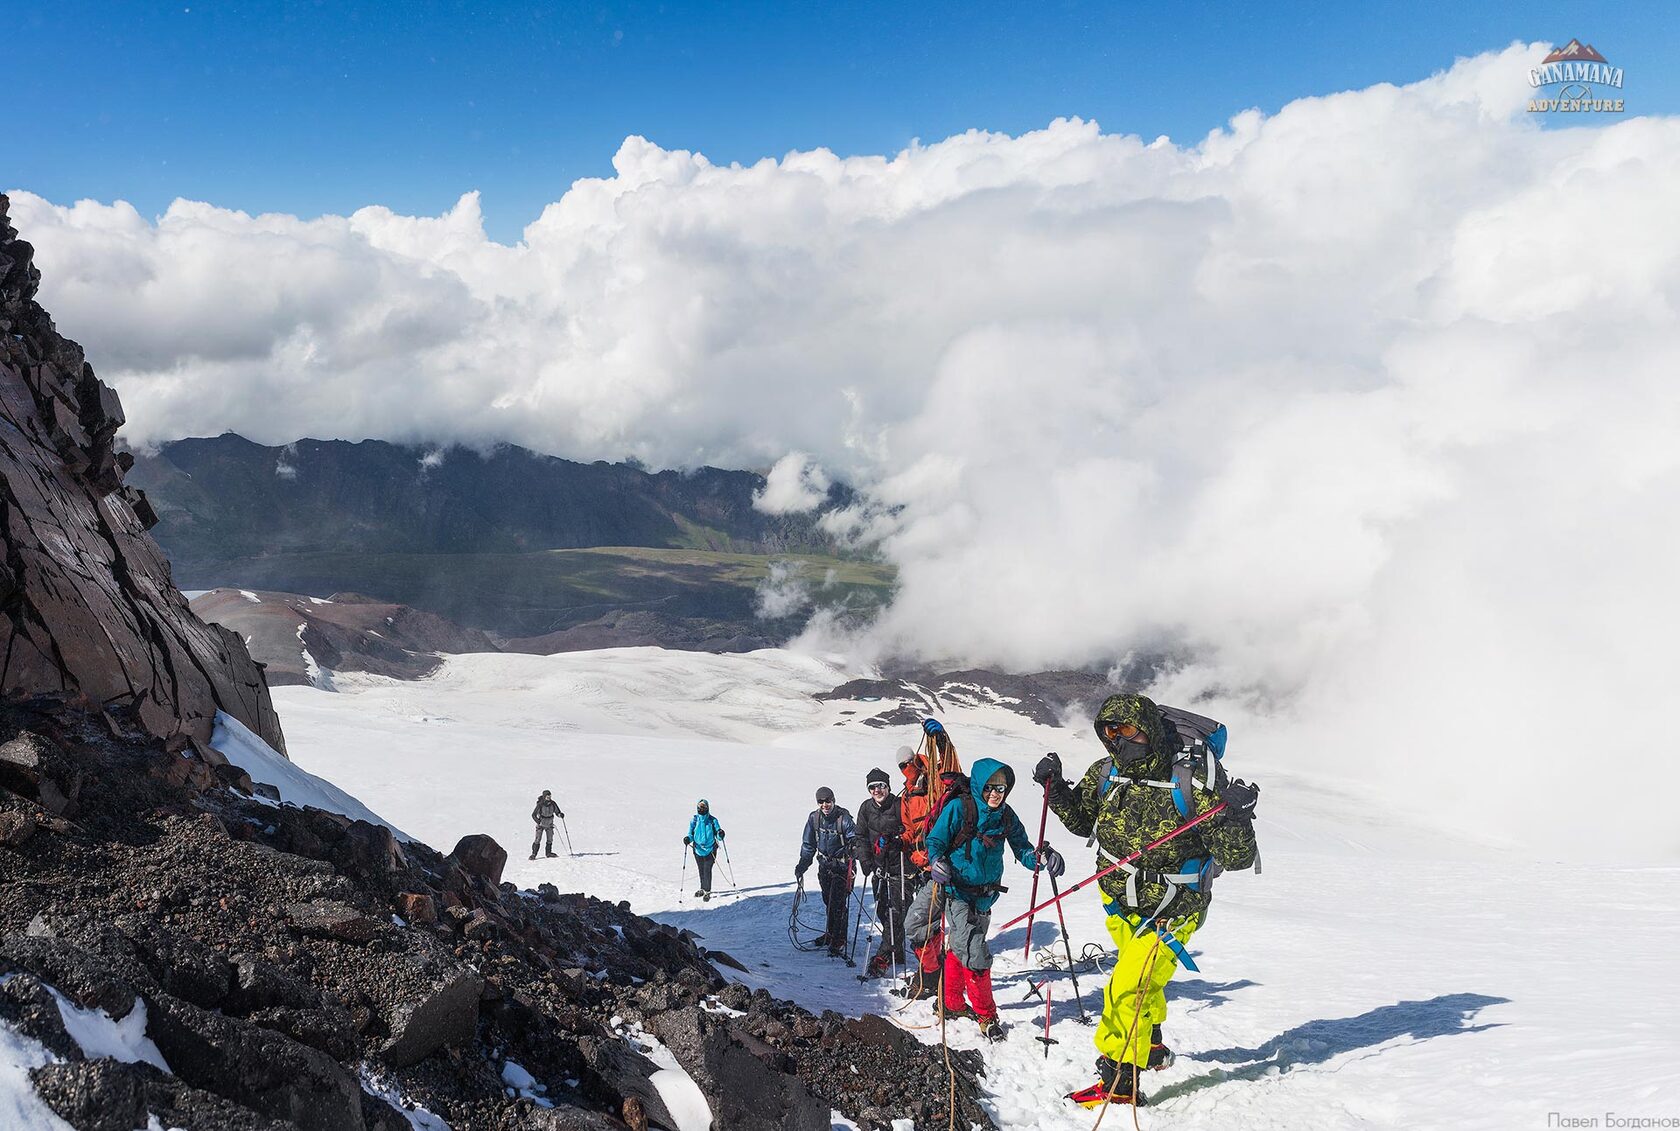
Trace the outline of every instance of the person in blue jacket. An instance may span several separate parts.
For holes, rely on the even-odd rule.
[[[691,821],[683,843],[691,847],[699,874],[701,887],[694,894],[704,901],[709,901],[711,890],[711,879],[719,844],[725,838],[725,832],[709,809],[709,801],[701,798],[697,803],[697,810]]]
[[[936,820],[926,839],[933,881],[945,898],[946,956],[942,985],[945,1016],[973,1016],[988,1040],[1002,1040],[1005,1034],[992,993],[990,973],[993,959],[986,940],[992,909],[1000,894],[1005,844],[1024,868],[1042,867],[1058,878],[1066,868],[1060,854],[1045,844],[1035,852],[1024,826],[1006,800],[1016,781],[1012,768],[994,759],[980,759],[974,764],[970,787],[972,798],[948,802]]]

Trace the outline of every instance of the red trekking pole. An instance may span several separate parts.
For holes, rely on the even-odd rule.
[[[1206,812],[1190,820],[1123,859],[1106,867],[1053,896],[1053,898],[1000,926],[997,930],[1004,930],[1056,903],[1093,882],[1134,861],[1147,853],[1208,820],[1228,808],[1227,803],[1221,802]]]
[[[1044,843],[1050,797],[1050,782],[1047,778],[1044,784],[1044,794],[1039,834],[1035,843],[1040,853]],[[1035,862],[1032,887],[1029,905],[1035,904],[1039,882],[1039,876],[1042,866],[1035,851]],[[1026,939],[1022,961],[1030,960],[1031,936],[1033,915],[1030,911],[1027,916]]]

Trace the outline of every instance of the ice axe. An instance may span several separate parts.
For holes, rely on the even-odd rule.
[[[1044,1045],[1044,1058],[1048,1060],[1049,1046],[1059,1042],[1054,1038],[1050,1036],[1051,1026],[1051,1005],[1053,994],[1053,985],[1046,984],[1045,989],[1045,1017],[1043,1034],[1034,1038]]]

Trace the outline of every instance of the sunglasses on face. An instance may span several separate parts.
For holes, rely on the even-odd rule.
[[[826,800],[818,802],[819,806],[831,806],[835,804],[835,802],[831,800]]]
[[[1126,723],[1111,723],[1103,725],[1102,732],[1105,738],[1112,739],[1118,738],[1131,742],[1140,742],[1145,741],[1146,735],[1143,729],[1132,724]]]
[[[1007,787],[1002,785],[985,785],[982,790],[982,795],[988,795],[993,794],[1004,795],[1007,791]]]
[[[886,783],[874,783],[869,786],[869,792],[884,791],[888,788]]]

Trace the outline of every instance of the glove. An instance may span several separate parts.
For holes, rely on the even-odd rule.
[[[803,876],[808,868],[808,864],[801,863],[796,866],[794,873],[796,880],[802,880]]]
[[[688,836],[684,836],[683,841],[684,845],[687,846],[692,844],[692,839]]]
[[[726,838],[726,833],[721,829],[719,829],[716,834],[716,838],[720,841]]]
[[[1243,820],[1252,820],[1260,791],[1258,786],[1249,784],[1240,779],[1236,779],[1225,786],[1219,792],[1220,800],[1228,806],[1225,815],[1232,819]]]
[[[557,812],[557,816],[562,820],[566,819],[563,811],[559,811],[561,812]]]
[[[1065,861],[1061,854],[1047,844],[1041,845],[1036,855],[1037,864],[1053,879],[1059,879],[1065,872],[1066,868]]]
[[[947,858],[940,858],[933,861],[931,867],[931,875],[933,882],[943,886],[951,886],[953,879],[950,862]]]
[[[1062,767],[1057,752],[1049,752],[1036,765],[1032,775],[1033,783],[1043,786],[1051,781],[1062,777]]]

